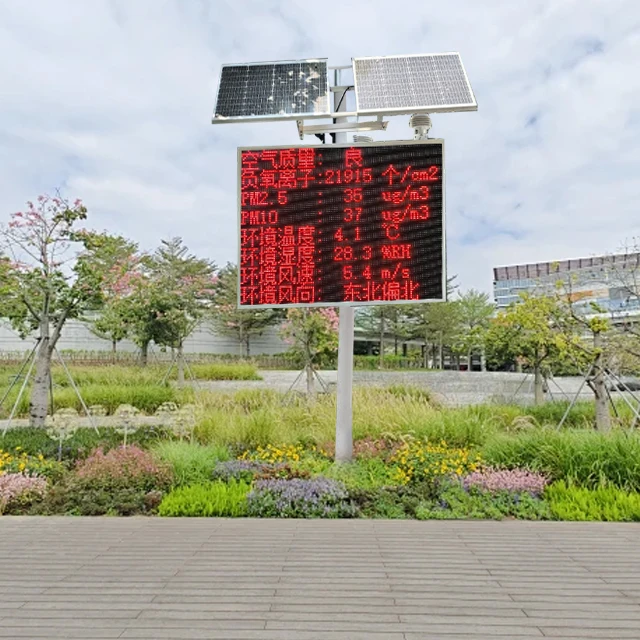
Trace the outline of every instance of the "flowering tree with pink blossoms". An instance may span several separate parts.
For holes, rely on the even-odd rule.
[[[323,356],[332,355],[337,351],[339,318],[334,308],[311,309],[305,308],[295,308],[288,311],[286,321],[281,330],[284,340],[290,344],[293,352],[300,356],[303,360],[306,373],[307,385],[307,392],[310,396],[315,393],[314,376],[314,370],[318,362]]]
[[[141,348],[141,364],[147,365],[148,348],[151,342],[163,347],[169,347],[177,351],[178,381],[180,385],[184,382],[184,342],[201,320],[211,306],[217,279],[215,264],[207,259],[199,258],[189,253],[181,238],[176,237],[169,240],[163,240],[157,250],[151,255],[138,253],[136,246],[131,244],[127,247],[111,245],[114,260],[109,261],[109,268],[102,279],[102,294],[106,301],[100,318],[96,323],[97,329],[109,333],[112,338],[128,336]]]
[[[88,231],[82,231],[77,234],[85,246],[85,251],[80,255],[78,269],[88,281],[92,279],[95,290],[100,292],[100,313],[91,321],[91,328],[94,334],[103,339],[110,341],[112,346],[112,360],[115,364],[118,342],[130,336],[132,319],[124,294],[130,290],[132,280],[138,276],[137,268],[140,260],[137,244],[123,237]]]
[[[16,330],[23,336],[34,334],[38,340],[35,363],[35,373],[30,402],[30,425],[44,427],[47,412],[52,356],[67,319],[80,317],[86,310],[99,307],[101,302],[99,282],[102,270],[89,268],[96,250],[88,245],[86,232],[78,228],[87,217],[87,209],[79,199],[71,203],[59,196],[40,195],[35,203],[28,202],[25,210],[11,214],[9,223],[0,227],[0,248],[4,257],[0,262],[0,317],[8,318]]]

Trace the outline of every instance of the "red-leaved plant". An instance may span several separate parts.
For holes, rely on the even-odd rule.
[[[141,491],[166,490],[171,486],[172,474],[170,467],[155,460],[150,453],[135,446],[129,446],[110,450],[106,453],[100,448],[96,450],[86,459],[78,463],[76,470],[77,477],[89,482],[94,482],[103,486],[119,486],[125,484],[131,488],[135,488]]]

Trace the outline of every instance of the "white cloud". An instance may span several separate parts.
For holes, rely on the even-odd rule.
[[[460,50],[480,106],[478,113],[434,116],[433,134],[447,139],[449,272],[458,274],[463,287],[490,288],[493,265],[575,257],[614,250],[627,237],[640,234],[640,73],[640,6],[633,0],[530,0],[526,3],[462,0],[437,3],[371,0],[344,2],[181,0],[94,0],[85,3],[74,0],[0,0],[0,217],[21,207],[25,200],[62,185],[71,197],[82,197],[90,209],[92,225],[128,235],[150,249],[163,237],[182,235],[193,250],[223,263],[236,258],[236,146],[298,142],[294,124],[209,125],[219,63],[325,56],[334,64],[349,63],[350,56]],[[384,139],[410,137],[406,116],[394,118]]]

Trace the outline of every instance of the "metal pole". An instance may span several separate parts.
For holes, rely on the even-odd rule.
[[[352,418],[353,355],[354,341],[354,306],[341,306],[339,314],[339,338],[337,384],[337,403],[335,457],[336,462],[351,462],[353,453]],[[334,92],[334,112],[347,110],[346,90],[344,93]],[[347,143],[347,133],[335,133],[335,143]],[[335,86],[341,86],[340,70],[336,69],[334,73],[334,82]],[[346,122],[349,118],[336,118],[336,122]]]

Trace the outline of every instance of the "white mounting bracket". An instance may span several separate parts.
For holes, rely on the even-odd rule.
[[[376,120],[365,121],[361,122],[346,122],[306,125],[304,120],[297,120],[296,122],[300,139],[303,140],[305,135],[313,135],[325,133],[350,132],[351,131],[359,132],[368,131],[379,131],[386,130],[388,125],[388,121],[384,121],[380,115]]]

